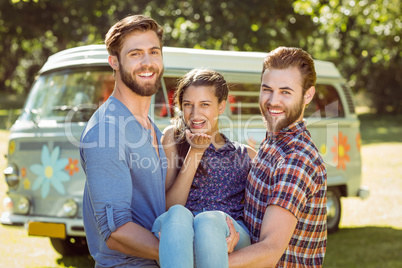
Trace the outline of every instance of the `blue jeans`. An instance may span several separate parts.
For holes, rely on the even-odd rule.
[[[161,267],[189,268],[190,267],[204,268],[217,267],[221,268],[228,267],[228,258],[226,237],[229,237],[229,229],[226,221],[226,217],[231,218],[237,231],[240,235],[240,239],[235,249],[236,250],[250,245],[250,237],[247,229],[241,221],[234,221],[230,216],[223,212],[219,211],[208,211],[196,213],[194,218],[193,213],[183,206],[176,205],[171,207],[168,211],[161,215],[155,220],[152,231],[160,240],[159,251],[159,262]]]

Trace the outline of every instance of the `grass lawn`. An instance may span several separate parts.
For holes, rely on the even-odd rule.
[[[371,195],[366,201],[358,198],[343,198],[341,202],[343,209],[339,232],[328,236],[327,251],[323,267],[340,267],[345,268],[360,267],[369,268],[402,267],[402,171],[402,143],[379,143],[379,144],[362,145],[363,169],[363,184],[370,186]]]
[[[368,185],[371,191],[370,197],[364,201],[357,198],[342,198],[343,209],[339,232],[328,236],[328,244],[324,267],[355,268],[371,268],[402,267],[402,144],[402,117],[377,117],[370,115],[361,115],[363,175],[363,184]],[[25,230],[0,226],[0,267],[93,267],[93,262],[88,256],[74,257],[69,258],[63,257],[53,250],[48,238],[28,237]],[[4,169],[6,161],[2,156],[6,152],[8,132],[0,130],[0,172]],[[0,175],[0,200],[3,200],[6,189],[6,184]],[[0,213],[5,210],[1,206]]]
[[[390,116],[378,117],[371,115],[361,115],[362,157],[363,166],[362,168],[363,184],[370,187],[371,195],[366,201],[358,198],[345,198],[341,200],[343,209],[339,232],[329,235],[324,267],[336,267],[349,268],[360,267],[369,268],[402,267],[402,155],[402,116]]]

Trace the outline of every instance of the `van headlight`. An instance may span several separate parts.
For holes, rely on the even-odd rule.
[[[4,171],[5,179],[7,184],[10,188],[14,188],[15,187],[19,184],[20,180],[19,171],[16,165],[10,163]]]
[[[78,206],[77,201],[76,203],[73,199],[69,199],[64,203],[63,207],[63,211],[65,216],[71,217],[75,217],[77,214],[78,210]]]
[[[17,198],[14,207],[14,213],[19,214],[28,214],[28,213],[30,209],[30,203],[29,199],[23,196]]]
[[[14,205],[13,201],[10,197],[6,196],[3,201],[3,205],[4,209],[8,212],[12,212],[13,211]]]

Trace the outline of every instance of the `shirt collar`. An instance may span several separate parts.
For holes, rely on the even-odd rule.
[[[224,138],[225,142],[225,143],[221,148],[217,149],[215,147],[212,142],[208,148],[216,151],[231,151],[236,150],[235,146],[233,144],[224,134],[220,133],[220,135]]]

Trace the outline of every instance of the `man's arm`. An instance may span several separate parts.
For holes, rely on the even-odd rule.
[[[233,268],[248,267],[275,267],[281,257],[285,251],[295,229],[297,222],[296,217],[289,211],[281,207],[275,205],[271,205],[267,207],[262,223],[259,242],[229,254],[229,267]]]
[[[110,236],[106,243],[109,248],[127,254],[148,259],[157,260],[159,259],[158,250],[159,252],[159,241],[151,232],[137,224],[133,222],[128,222],[121,226],[114,232]]]

